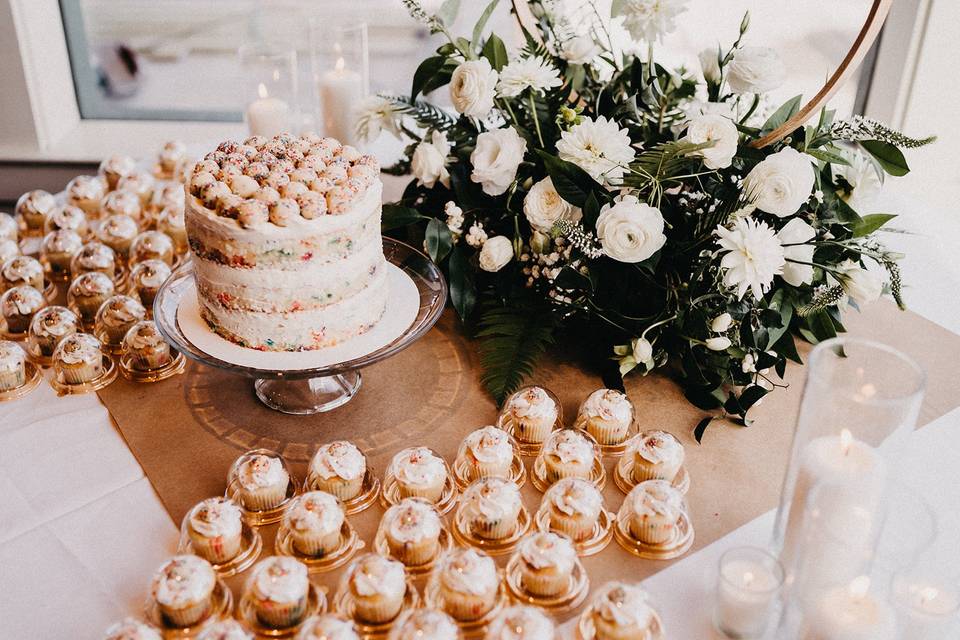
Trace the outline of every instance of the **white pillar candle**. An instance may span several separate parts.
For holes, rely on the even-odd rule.
[[[901,637],[905,640],[919,639],[928,640],[946,640],[957,637],[952,632],[957,631],[958,621],[957,613],[960,608],[960,594],[946,587],[914,582],[895,592],[895,601],[900,609],[901,627]]]
[[[721,562],[717,596],[716,623],[720,631],[732,638],[760,638],[766,632],[777,605],[777,597],[782,580],[782,573],[778,576],[766,565],[760,562],[737,557],[727,562]]]
[[[804,630],[801,640],[895,640],[899,638],[895,616],[890,608],[869,592],[870,580],[865,576],[859,576],[848,585],[829,589],[816,604],[806,612],[804,619]]]
[[[251,103],[247,109],[247,118],[250,134],[271,137],[280,133],[289,132],[290,126],[290,107],[286,102],[278,98],[269,96],[265,85],[261,83],[258,88],[259,98]]]
[[[336,138],[345,144],[355,144],[355,112],[363,96],[364,91],[362,77],[358,72],[345,68],[344,58],[340,57],[337,61],[335,68],[323,74],[319,80],[319,91],[323,113],[323,119],[326,135]]]

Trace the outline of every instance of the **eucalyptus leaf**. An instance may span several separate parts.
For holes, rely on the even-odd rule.
[[[823,162],[832,164],[845,165],[850,165],[849,160],[833,148],[823,147],[819,148],[813,149],[808,148],[805,153]]]
[[[436,14],[437,17],[445,27],[451,27],[455,21],[460,7],[460,0],[445,0],[440,7]]]
[[[478,48],[483,31],[488,21],[499,2],[499,0],[492,0],[481,15],[472,32],[472,40],[471,44],[473,48]]]
[[[785,123],[799,111],[802,100],[802,95],[797,95],[786,102],[777,109],[767,120],[762,127],[762,131],[764,134],[774,130]]]
[[[853,237],[862,237],[867,236],[879,229],[890,220],[897,216],[893,214],[869,214],[864,216],[858,221],[854,223],[851,229]]]

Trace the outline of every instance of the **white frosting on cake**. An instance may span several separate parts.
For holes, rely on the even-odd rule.
[[[438,537],[441,529],[441,522],[436,510],[432,505],[421,499],[413,498],[406,498],[396,505],[391,507],[384,516],[384,520],[389,536],[395,541],[403,543],[416,542],[426,539],[434,539]]]
[[[645,460],[653,464],[666,464],[679,466],[684,460],[684,450],[682,444],[670,433],[663,431],[649,431],[642,434],[636,443],[636,453]]]
[[[196,532],[206,537],[211,538],[222,536],[234,536],[241,532],[242,526],[242,514],[240,509],[232,500],[222,497],[213,497],[205,500],[196,505],[191,511],[189,517],[190,526]]]
[[[259,562],[254,568],[251,577],[251,583],[255,593],[259,598],[279,603],[292,603],[306,597],[309,587],[308,571],[304,564],[293,558],[285,556],[273,556]]]
[[[504,610],[490,626],[484,640],[555,640],[555,624],[539,609],[531,606],[515,605]]]
[[[492,558],[473,549],[465,548],[457,548],[447,557],[440,576],[440,580],[444,587],[459,593],[478,595],[484,595],[497,588],[499,581],[496,565]]]
[[[571,462],[587,465],[592,464],[595,454],[594,446],[581,432],[571,429],[565,429],[552,433],[543,450],[543,454],[556,456],[564,465]]]
[[[154,578],[152,588],[152,593],[157,602],[163,605],[175,608],[182,608],[197,603],[211,593],[216,581],[216,575],[208,562],[197,556],[189,555],[180,555],[171,559],[162,566]]]
[[[358,595],[366,597],[382,594],[389,596],[405,593],[406,589],[406,577],[404,565],[397,561],[375,554],[368,554],[358,559],[350,576],[350,581],[354,590]]]
[[[362,452],[353,444],[347,441],[335,441],[319,447],[311,462],[311,471],[321,478],[328,479],[338,477],[347,480],[353,480],[364,475],[366,471],[366,460]]]
[[[563,478],[549,488],[546,493],[544,500],[550,503],[560,512],[570,516],[581,515],[593,517],[598,515],[602,507],[602,495],[593,483],[581,478]]]
[[[284,516],[284,524],[291,529],[304,532],[329,533],[339,530],[344,522],[345,516],[344,511],[336,497],[322,491],[312,491],[299,496],[289,507]]]

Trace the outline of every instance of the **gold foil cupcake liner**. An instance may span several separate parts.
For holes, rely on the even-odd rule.
[[[510,598],[501,573],[498,587],[497,598],[491,610],[476,620],[464,621],[451,617],[463,633],[465,640],[471,640],[483,638],[489,625],[509,603]],[[425,588],[424,601],[426,608],[432,608],[445,612],[444,599],[441,587],[438,581],[430,580]]]
[[[406,583],[406,590],[401,608],[393,619],[383,623],[375,624],[368,623],[356,618],[353,597],[345,583],[336,594],[333,601],[333,610],[352,621],[356,627],[360,636],[365,639],[377,639],[386,637],[394,623],[403,612],[420,607],[421,600],[420,595],[413,583],[408,579]]]
[[[628,509],[621,509],[621,513],[617,515],[614,526],[614,536],[620,546],[630,553],[641,558],[651,560],[667,560],[682,556],[690,549],[694,541],[695,533],[690,519],[686,511],[682,512],[675,526],[673,536],[663,543],[653,544],[640,541],[631,533],[629,520],[632,514],[627,513]]]
[[[315,556],[302,553],[295,547],[291,533],[287,527],[281,526],[276,534],[275,543],[275,550],[278,555],[291,556],[306,565],[310,573],[319,573],[331,571],[342,566],[352,559],[357,552],[364,548],[365,544],[347,520],[345,519],[341,526],[339,543],[336,549],[321,556]]]
[[[447,473],[442,493],[439,500],[434,504],[441,516],[450,512],[457,504],[459,493],[456,483],[453,476],[447,466]],[[395,505],[402,499],[397,481],[395,477],[388,473],[384,479],[380,499],[381,503],[384,508]]]
[[[578,556],[584,557],[594,555],[605,549],[613,538],[615,516],[605,509],[601,509],[597,520],[594,525],[590,536],[582,541],[573,541]],[[535,524],[538,530],[543,532],[564,533],[551,527],[551,519],[548,506],[539,509],[535,516]]]
[[[541,492],[545,492],[553,483],[547,481],[546,466],[541,456],[538,456],[534,462],[532,472],[530,475],[532,484]],[[599,490],[603,489],[606,483],[606,473],[602,461],[599,457],[595,457],[591,469],[589,477],[586,479],[594,484]]]
[[[361,492],[353,498],[341,501],[345,511],[349,515],[355,514],[364,511],[377,501],[380,496],[381,483],[374,470],[367,466],[364,477]],[[308,476],[306,483],[306,490],[309,491],[321,490],[317,485],[313,476]]]
[[[172,359],[163,366],[151,369],[140,369],[133,365],[134,358],[132,354],[124,353],[120,356],[120,371],[126,380],[141,383],[150,383],[162,381],[183,373],[186,365],[186,360],[183,354],[171,349]]]
[[[307,597],[306,606],[300,619],[296,624],[282,628],[276,628],[263,624],[257,616],[256,609],[252,594],[246,592],[237,605],[236,618],[259,638],[284,638],[293,637],[308,618],[314,615],[326,613],[327,607],[327,602],[324,590],[310,582]]]
[[[615,484],[624,494],[628,494],[639,482],[634,479],[632,473],[634,463],[633,456],[626,456],[621,458],[615,466],[613,475]],[[684,496],[688,491],[690,487],[690,476],[686,469],[685,465],[682,465],[671,483],[674,488],[678,489]]]
[[[405,568],[408,574],[412,576],[420,576],[428,574],[435,566],[438,559],[444,554],[452,548],[454,540],[449,530],[445,525],[441,525],[438,541],[438,548],[437,552],[431,560],[425,563],[414,565],[408,565],[404,563]],[[385,533],[382,528],[378,528],[373,543],[374,550],[380,554],[402,562],[403,561],[392,554]]]
[[[462,490],[480,478],[475,475],[473,467],[468,460],[458,456],[453,465],[453,471],[458,487]],[[509,477],[505,478],[511,481],[519,488],[526,484],[527,474],[526,469],[521,457],[521,453],[518,442],[514,447],[511,465],[509,472]]]
[[[161,612],[159,606],[152,598],[148,598],[144,613],[146,621],[158,628],[161,632],[165,640],[184,640],[194,638],[202,631],[216,622],[231,617],[234,609],[234,602],[232,592],[221,579],[218,579],[211,596],[211,608],[207,616],[196,624],[186,627],[178,627],[170,625]]]
[[[521,440],[516,432],[516,424],[512,416],[501,410],[495,423],[497,427],[503,429],[517,441],[521,455],[527,457],[534,457],[538,455],[543,446],[543,442],[538,443],[528,442]],[[505,408],[513,397],[531,387],[538,386],[544,390],[547,394],[555,403],[558,410],[558,414],[555,422],[550,432],[560,429],[564,426],[562,405],[555,393],[545,387],[538,385],[527,385],[514,392],[504,403]]]
[[[243,522],[241,532],[241,547],[237,555],[230,559],[220,563],[208,560],[215,571],[222,579],[233,576],[244,571],[253,565],[260,556],[263,545],[262,538],[258,530]],[[187,532],[190,514],[188,512],[181,526],[181,535],[177,550],[177,554],[188,554],[201,555],[195,552],[190,536]]]
[[[521,505],[517,520],[517,525],[511,534],[503,538],[497,539],[487,539],[474,534],[468,517],[463,508],[458,509],[454,517],[452,532],[455,541],[462,546],[469,546],[483,551],[492,556],[501,556],[512,552],[523,537],[530,529],[532,520],[529,512],[525,506]]]
[[[614,444],[606,444],[598,443],[602,456],[616,458],[623,456],[640,432],[638,423],[634,415],[628,428],[626,437],[622,442]],[[589,431],[582,416],[578,415],[574,423],[573,427],[582,431],[597,440]]]
[[[232,500],[240,507],[244,521],[252,526],[257,527],[277,522],[281,520],[288,505],[300,492],[300,484],[292,472],[285,458],[277,452],[266,448],[258,448],[246,452],[240,456],[232,463],[227,475],[228,481],[224,495]],[[244,461],[253,455],[263,455],[279,459],[282,463],[289,479],[284,499],[273,508],[261,510],[251,509],[246,506],[242,498],[242,488],[237,477],[237,470]]]
[[[24,364],[24,372],[25,380],[23,384],[18,387],[4,391],[0,391],[0,403],[16,400],[25,396],[38,387],[43,379],[42,373],[37,365],[28,360]]]
[[[586,598],[590,587],[589,577],[584,567],[579,561],[575,562],[565,591],[557,595],[551,596],[542,596],[529,593],[523,584],[522,575],[522,560],[518,555],[514,555],[506,564],[504,581],[511,597],[517,603],[539,607],[554,615],[569,612],[580,606]]]
[[[577,627],[576,640],[596,640],[596,630],[592,619],[594,611],[593,605],[590,605],[583,611],[578,619]],[[661,619],[656,611],[651,611],[651,627],[650,632],[645,638],[645,640],[665,640],[665,635],[664,626]]]
[[[83,383],[68,383],[62,380],[59,373],[50,379],[50,383],[59,396],[70,395],[83,394],[97,391],[107,386],[115,380],[118,374],[118,368],[113,358],[107,354],[103,354],[103,370],[101,374],[93,380]]]

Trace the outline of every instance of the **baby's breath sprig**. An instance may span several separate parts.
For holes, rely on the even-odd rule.
[[[843,286],[838,284],[830,287],[823,285],[816,289],[810,302],[799,308],[797,312],[800,317],[807,317],[838,303],[843,298],[844,294]]]
[[[566,238],[570,244],[588,258],[593,259],[600,258],[603,254],[599,243],[592,232],[585,231],[581,225],[572,223],[570,221],[561,219],[554,224],[554,237],[561,236]]]
[[[836,139],[856,142],[868,140],[878,140],[889,143],[900,148],[912,149],[924,146],[936,140],[936,135],[923,138],[913,138],[893,129],[882,123],[856,114],[852,119],[835,122],[830,129],[831,136]]]

